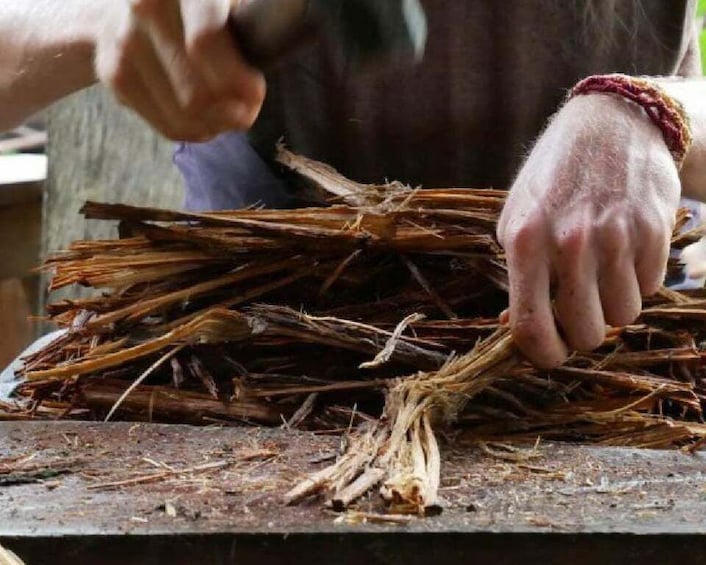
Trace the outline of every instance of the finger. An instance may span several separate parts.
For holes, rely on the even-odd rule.
[[[184,30],[179,2],[173,0],[132,0],[133,15],[150,41],[160,64],[167,76],[182,111],[194,114],[208,106],[213,101],[213,95],[201,73],[188,59],[184,43]]]
[[[555,306],[558,320],[569,347],[581,351],[590,351],[601,345],[605,336],[605,324],[598,286],[598,276],[597,263],[588,238],[583,230],[576,230],[566,235],[558,245],[562,252],[556,263],[557,282]]]
[[[139,4],[148,5],[153,9],[135,9],[142,26],[147,32],[176,97],[178,107],[184,115],[193,119],[197,116],[215,133],[236,129],[243,130],[251,126],[260,108],[264,94],[255,102],[245,98],[254,94],[244,90],[238,92],[239,98],[224,104],[204,73],[218,63],[207,56],[222,57],[222,52],[210,53],[197,59],[192,56],[192,46],[187,43],[187,24],[188,28],[188,41],[193,41],[194,27],[190,20],[195,17],[197,22],[214,24],[203,16],[214,18],[213,2],[184,2],[152,0],[153,4],[145,0],[141,0]],[[201,37],[218,37],[229,41],[224,16],[219,25],[220,31],[211,27],[207,29],[199,28]],[[240,76],[241,72],[237,69],[218,69],[210,74],[222,73],[228,76]],[[181,11],[181,4],[191,9],[185,17]],[[230,61],[236,50],[231,43]]]
[[[134,64],[139,58],[139,34],[135,29],[130,16],[126,14],[118,21],[111,22],[114,28],[112,35],[107,29],[102,32],[99,39],[100,43],[97,49],[95,64],[96,73],[100,81],[112,91],[120,103],[134,111],[161,133],[169,138],[175,134],[171,124],[161,110],[159,105],[147,86]]]
[[[642,235],[643,244],[639,252],[635,265],[635,269],[642,296],[651,296],[658,292],[664,283],[669,255],[671,232],[665,229],[657,229],[653,227],[641,231],[646,235]]]
[[[265,81],[261,72],[248,65],[240,53],[226,25],[230,7],[228,2],[212,2],[205,6],[201,0],[181,0],[184,28],[184,38],[189,58],[201,71],[211,90],[215,93],[218,103],[211,113],[213,119],[226,120],[249,127],[258,113],[265,95]]]
[[[509,323],[510,319],[510,313],[509,309],[504,309],[501,313],[498,318],[498,320],[499,324],[503,325],[507,325]]]
[[[634,264],[634,255],[628,248],[628,234],[625,227],[617,223],[603,234],[602,261],[599,267],[598,285],[604,317],[608,324],[618,327],[630,324],[639,316],[642,305],[641,295]]]
[[[612,326],[619,327],[631,324],[640,314],[642,307],[642,301],[640,288],[633,263],[617,262],[601,270],[599,278],[599,290],[605,321]]]
[[[204,120],[197,116],[191,116],[185,113],[180,105],[168,75],[156,53],[150,39],[143,33],[138,33],[138,46],[139,57],[135,57],[135,69],[139,74],[143,85],[150,93],[151,97],[159,108],[164,120],[168,121],[175,137],[171,138],[186,141],[202,141],[213,137],[219,133]]]
[[[532,233],[520,232],[507,237],[507,259],[510,289],[510,323],[514,339],[518,347],[532,363],[541,368],[553,368],[564,362],[567,357],[566,347],[558,333],[553,315],[550,297],[550,268],[547,260],[543,260],[542,249],[546,247],[543,242]]]
[[[163,135],[170,139],[177,139],[178,133],[163,113],[159,105],[152,95],[149,87],[145,84],[141,75],[133,65],[129,65],[122,68],[119,74],[108,80],[110,86],[119,102],[133,110]]]

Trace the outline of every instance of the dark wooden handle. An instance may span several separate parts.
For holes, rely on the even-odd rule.
[[[297,47],[315,37],[316,27],[309,0],[252,0],[241,7],[232,9],[229,24],[235,41],[248,63],[258,68],[265,70],[273,66],[285,57]]]

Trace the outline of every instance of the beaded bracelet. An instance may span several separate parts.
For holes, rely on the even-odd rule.
[[[569,94],[568,98],[591,93],[610,93],[618,95],[641,106],[655,125],[660,128],[667,146],[680,170],[692,142],[692,135],[688,117],[681,103],[668,94],[651,80],[619,74],[589,76],[576,84]]]

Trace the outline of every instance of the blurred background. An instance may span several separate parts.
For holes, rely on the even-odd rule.
[[[34,329],[29,318],[38,311],[40,279],[33,270],[39,260],[41,235],[42,197],[47,171],[46,143],[47,139],[45,115],[40,115],[16,130],[0,135],[0,233],[3,243],[0,253],[0,367],[4,367],[34,336]]]
[[[703,61],[706,61],[706,25],[704,25],[704,19],[706,16],[706,0],[699,0],[699,4],[698,13],[696,17],[699,19],[698,23],[701,28],[701,68],[706,70],[706,66]]]

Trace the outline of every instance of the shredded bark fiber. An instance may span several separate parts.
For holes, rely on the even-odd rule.
[[[52,289],[77,284],[101,290],[93,297],[50,304],[47,316],[68,333],[26,359],[14,401],[0,404],[0,418],[119,418],[201,424],[242,422],[287,426],[343,434],[348,447],[335,463],[301,482],[286,496],[289,503],[320,494],[335,508],[346,508],[376,486],[392,512],[421,514],[439,508],[440,460],[436,432],[453,424],[464,428],[481,442],[534,441],[541,438],[607,445],[698,448],[706,439],[703,411],[705,395],[702,341],[706,335],[706,293],[664,290],[646,301],[641,318],[632,326],[609,329],[605,344],[595,353],[577,353],[560,369],[539,372],[515,353],[510,336],[496,316],[507,306],[507,278],[503,254],[493,235],[506,193],[498,190],[444,189],[415,190],[397,183],[380,186],[361,185],[344,178],[329,167],[280,150],[280,163],[295,173],[310,206],[291,210],[253,209],[199,214],[88,202],[82,210],[87,218],[119,222],[120,240],[78,242],[47,260],[44,268],[53,272]],[[675,236],[675,244],[686,245],[693,234]],[[676,226],[681,227],[688,217],[680,211]]]

